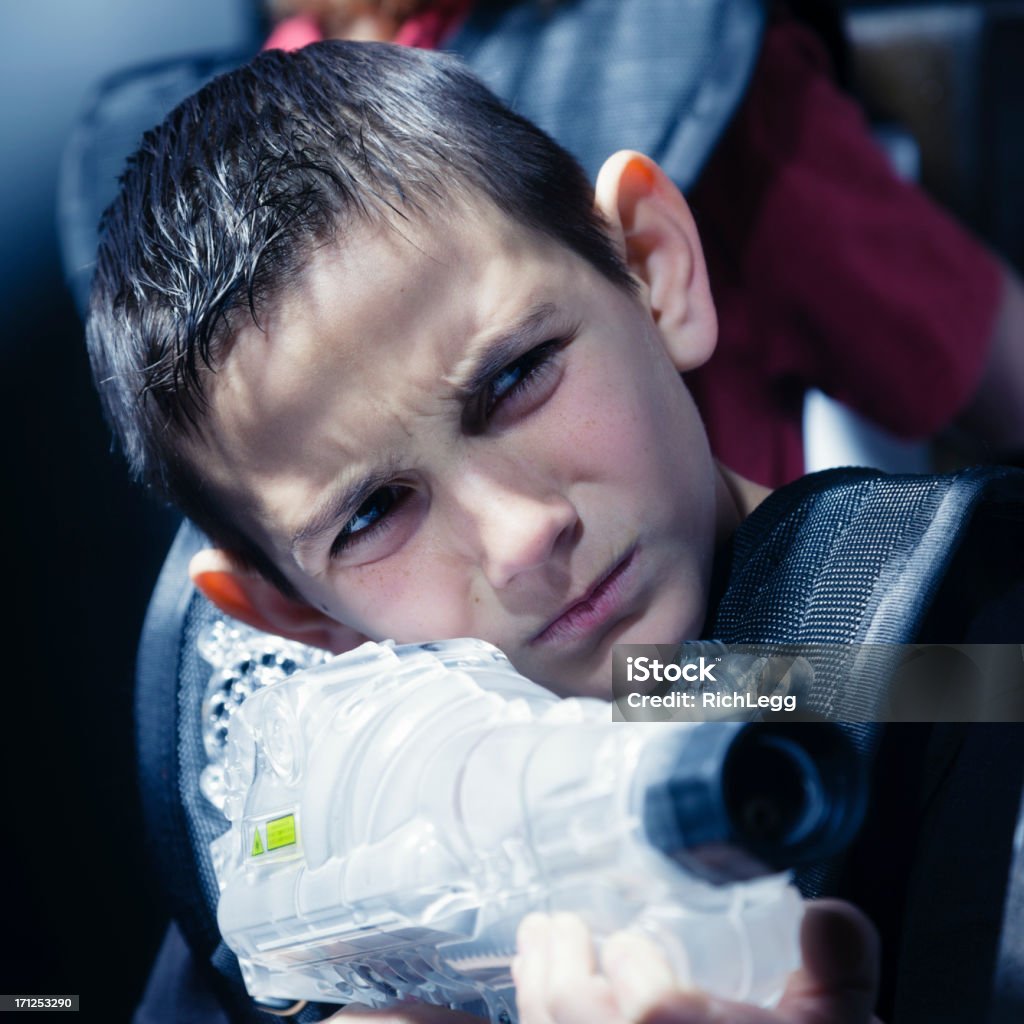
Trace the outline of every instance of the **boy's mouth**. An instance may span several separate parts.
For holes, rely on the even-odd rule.
[[[614,615],[620,606],[625,589],[626,580],[633,564],[636,551],[634,546],[580,597],[576,598],[567,605],[530,641],[531,645],[538,645],[575,640],[606,624]]]

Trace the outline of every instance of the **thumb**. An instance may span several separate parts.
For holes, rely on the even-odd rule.
[[[784,1020],[800,1024],[826,1020],[833,1024],[867,1024],[874,1019],[872,1013],[877,996],[879,967],[879,941],[874,927],[864,915],[850,904],[835,900],[822,900],[808,903],[801,930],[802,968],[792,974],[776,1012]]]

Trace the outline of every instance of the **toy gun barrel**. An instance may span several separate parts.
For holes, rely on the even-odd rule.
[[[834,855],[849,843],[864,819],[866,782],[858,753],[837,725],[818,724],[755,723],[739,724],[712,723],[698,727],[660,778],[649,781],[644,799],[644,826],[650,843],[697,874],[718,883],[799,867]]]

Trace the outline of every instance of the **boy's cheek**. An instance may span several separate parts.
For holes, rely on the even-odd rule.
[[[332,617],[378,640],[392,639],[398,642],[423,642],[472,634],[463,612],[466,602],[463,592],[466,586],[435,562],[418,558],[411,552],[404,557],[396,555],[370,565],[343,570],[335,580],[333,591],[326,598]]]

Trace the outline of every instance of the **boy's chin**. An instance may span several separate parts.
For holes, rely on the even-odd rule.
[[[692,582],[694,574],[683,567],[668,585],[641,586],[627,597],[606,623],[597,622],[589,632],[570,631],[563,641],[504,643],[492,640],[506,655],[520,674],[561,697],[585,697],[611,701],[614,696],[613,669],[615,648],[621,644],[670,645],[700,636],[705,614],[704,589],[700,581]]]
[[[613,677],[613,659],[615,647],[620,644],[675,644],[681,640],[700,637],[703,624],[703,612],[697,615],[691,605],[685,608],[664,609],[663,616],[649,615],[629,626],[586,657],[569,651],[517,668],[524,675],[562,697],[587,697],[610,701],[614,698]]]

